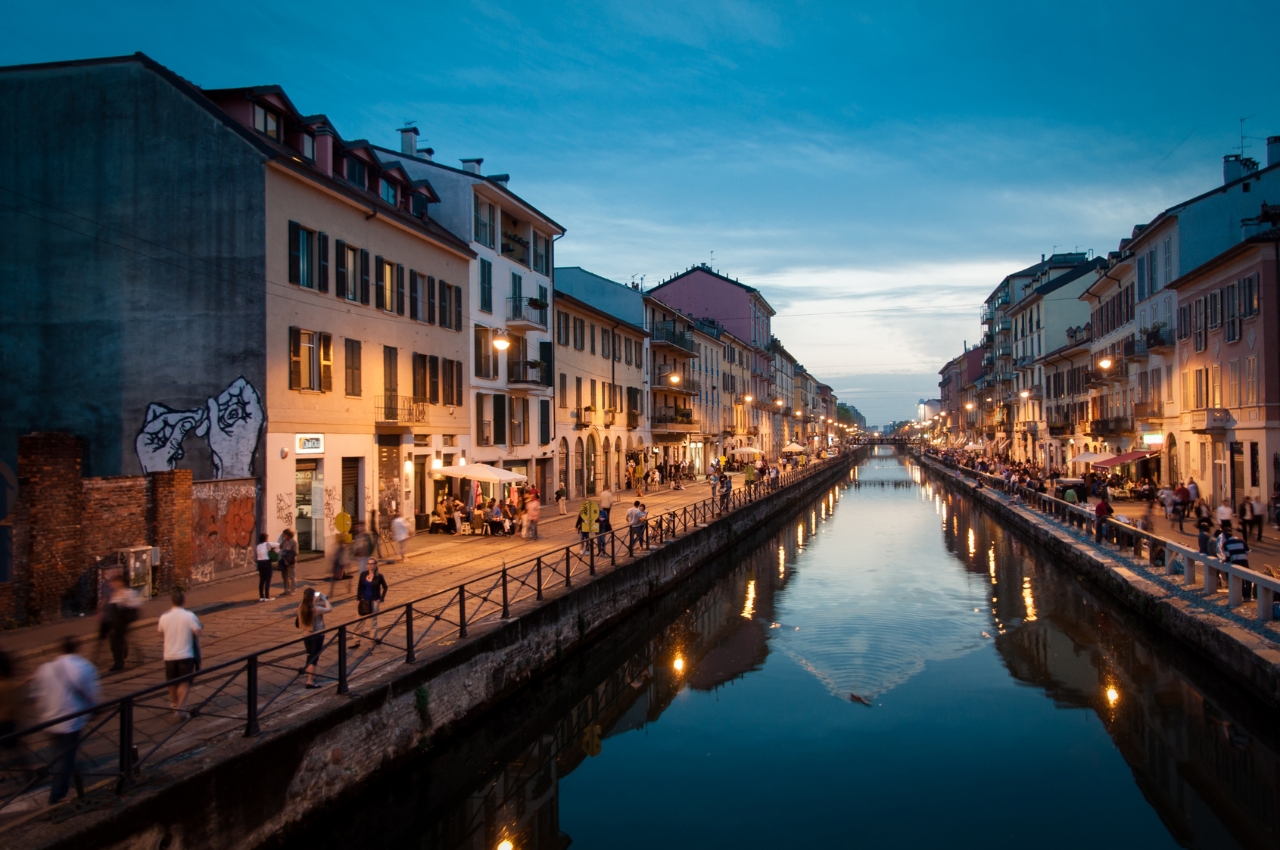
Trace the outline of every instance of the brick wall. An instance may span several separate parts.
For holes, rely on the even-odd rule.
[[[20,605],[24,607],[20,621],[35,622],[51,620],[78,611],[83,590],[82,482],[81,468],[84,446],[80,439],[66,434],[37,433],[19,437],[18,464],[19,494],[15,520],[15,583]]]
[[[82,562],[87,565],[122,548],[150,545],[148,529],[148,479],[144,476],[122,476],[106,478],[87,478],[82,480],[83,496],[82,531],[83,539]]]
[[[160,565],[154,568],[153,582],[159,593],[168,593],[178,587],[186,587],[190,584],[192,568],[192,470],[180,469],[150,475],[150,494],[148,510],[151,544],[160,548]]]

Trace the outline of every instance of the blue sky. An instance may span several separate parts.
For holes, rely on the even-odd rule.
[[[327,113],[343,135],[398,146],[397,127],[412,119],[443,161],[483,155],[486,173],[510,172],[512,188],[569,228],[556,262],[650,285],[699,261],[761,288],[778,311],[774,329],[794,355],[876,422],[911,416],[917,397],[936,394],[936,369],[978,335],[977,306],[1001,277],[1056,249],[1109,250],[1138,222],[1221,181],[1221,156],[1239,148],[1239,118],[1246,115],[1246,153],[1265,160],[1263,136],[1280,134],[1280,89],[1275,84],[1280,5],[1253,3],[754,3],[719,0],[601,3],[284,4],[226,1],[215,4],[131,3],[23,4],[7,12],[6,64],[145,52],[203,87],[282,84],[302,110]]]

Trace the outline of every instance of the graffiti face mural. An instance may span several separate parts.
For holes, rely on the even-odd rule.
[[[204,409],[178,410],[156,403],[149,405],[142,427],[135,441],[135,447],[143,473],[173,470],[184,456],[183,443],[190,432],[207,439],[216,479],[246,478],[252,476],[252,464],[265,418],[260,396],[245,378],[239,377],[216,397],[207,399]]]

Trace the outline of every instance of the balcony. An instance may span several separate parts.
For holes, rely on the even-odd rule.
[[[983,366],[988,368],[994,366],[995,358],[993,354],[988,353],[983,357],[982,364]]]
[[[995,373],[994,377],[997,382],[1012,382],[1015,378],[1015,373],[1011,372],[999,372]]]
[[[425,398],[404,397],[395,395],[384,395],[375,397],[375,423],[380,424],[402,424],[423,423],[428,421],[428,404]]]
[[[615,424],[617,415],[616,411],[610,409],[602,411],[601,417],[601,424],[605,427],[610,427]]]
[[[1133,413],[1135,420],[1145,420],[1163,418],[1164,414],[1164,406],[1163,402],[1152,402],[1138,402],[1133,405]]]
[[[593,425],[596,411],[590,407],[581,407],[574,410],[575,428],[584,428]]]
[[[1010,294],[1007,289],[1002,291],[996,296],[995,303],[994,301],[996,307],[1007,306],[1010,302]]]
[[[1231,413],[1226,409],[1218,408],[1208,408],[1190,411],[1191,425],[1191,431],[1199,433],[1204,433],[1222,431],[1229,427],[1232,421]]]
[[[1122,347],[1122,355],[1127,360],[1146,360],[1149,355],[1147,340],[1143,338],[1139,338],[1134,340],[1125,342]]]
[[[660,408],[651,416],[651,427],[653,432],[691,433],[696,431],[698,426],[691,409],[677,408]]]
[[[1050,416],[1047,421],[1047,426],[1049,435],[1055,437],[1064,436],[1070,434],[1073,428],[1073,424],[1068,417],[1058,417]]]
[[[547,327],[547,320],[548,306],[546,302],[536,298],[518,296],[507,298],[508,307],[506,320],[507,326],[515,330],[532,331],[545,331]]]
[[[997,358],[1007,358],[1012,356],[1012,346],[1009,344],[1003,344],[996,346],[994,352]]]
[[[992,323],[995,319],[995,311],[993,305],[985,305],[980,314],[980,321],[983,323]]]
[[[1117,436],[1134,432],[1133,420],[1128,417],[1123,416],[1092,420],[1089,427],[1090,434],[1094,436]]]
[[[1171,326],[1148,330],[1146,337],[1146,345],[1150,353],[1160,353],[1170,351],[1177,347],[1174,330]]]
[[[521,361],[507,361],[507,384],[512,385],[527,385],[548,386],[545,364],[539,361],[519,360]]]
[[[630,431],[640,427],[641,419],[641,414],[637,411],[628,411],[626,415],[626,426]]]
[[[487,420],[480,422],[479,432],[477,436],[479,446],[493,446],[493,440],[492,422]]]
[[[994,330],[997,332],[1009,332],[1012,328],[1012,321],[1010,317],[1001,317],[994,322]]]
[[[692,335],[689,331],[679,330],[674,321],[669,321],[656,322],[651,330],[650,347],[654,349],[670,348],[685,353],[691,353],[695,350]]]
[[[689,378],[672,366],[658,366],[652,389],[655,391],[672,392],[692,395],[700,392],[700,381]],[[672,377],[678,379],[673,382]]]

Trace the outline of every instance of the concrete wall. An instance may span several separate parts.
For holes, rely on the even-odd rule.
[[[0,314],[0,360],[8,380],[5,403],[0,406],[0,460],[14,466],[18,435],[39,431],[64,431],[84,436],[87,446],[85,472],[95,476],[129,474],[180,465],[213,478],[208,439],[191,434],[183,441],[163,438],[191,424],[154,419],[152,428],[165,430],[142,463],[135,445],[152,404],[164,405],[156,411],[202,411],[240,376],[256,387],[263,386],[263,158],[257,150],[149,65],[132,59],[115,63],[8,70],[0,74],[0,222],[9,248],[0,255],[0,275],[6,282],[6,306]]]
[[[13,840],[29,847],[68,848],[90,844],[106,848],[153,848],[162,844],[170,850],[261,846],[320,807],[333,803],[372,775],[406,759],[512,695],[544,672],[557,667],[608,627],[659,599],[736,543],[763,539],[800,507],[847,476],[851,459],[678,539],[635,562],[517,617],[501,623],[424,664],[388,668],[388,672],[354,683],[350,697],[334,697],[326,708],[248,740],[233,732],[191,758],[148,773],[147,783],[125,798],[122,806],[94,810],[57,825],[29,823]],[[428,696],[427,717],[420,715],[415,703],[423,689]],[[252,784],[239,780],[254,775]]]

